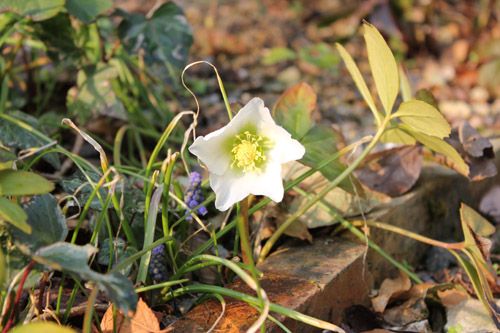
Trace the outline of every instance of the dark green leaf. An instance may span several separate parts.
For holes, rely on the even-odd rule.
[[[69,13],[82,21],[87,24],[94,20],[98,15],[112,7],[112,2],[109,0],[66,0],[66,7]]]
[[[71,113],[79,118],[80,122],[85,122],[93,116],[100,115],[107,115],[119,119],[126,120],[126,113],[123,105],[113,90],[112,84],[112,80],[118,77],[118,72],[115,67],[101,63],[94,69],[82,70],[78,71],[77,86],[70,89],[67,98],[67,106]]]
[[[18,126],[6,120],[2,119],[0,121],[0,141],[4,145],[11,148],[20,149],[36,148],[44,146],[50,143],[36,135],[26,128]],[[42,132],[39,126],[37,119],[22,112],[18,111],[13,111],[9,115],[21,121]],[[60,162],[58,156],[55,154],[47,154],[42,158],[56,169],[60,169]]]
[[[34,29],[33,33],[35,37],[42,41],[46,48],[50,58],[56,61],[69,57],[79,58],[83,54],[82,50],[75,44],[77,32],[73,29],[69,15],[66,13],[59,13],[58,15],[33,25]]]
[[[28,223],[31,227],[32,231],[29,235],[15,229],[10,229],[16,243],[24,253],[32,253],[44,246],[50,245],[57,242],[62,241],[66,238],[68,231],[65,219],[54,197],[49,194],[39,196],[35,196],[25,207],[25,211],[28,216]]]
[[[0,170],[0,195],[9,196],[31,195],[42,194],[50,192],[54,189],[54,184],[42,177],[32,172],[17,170]]]
[[[276,122],[290,132],[295,139],[300,140],[307,132],[311,128],[313,124],[311,115],[316,107],[317,96],[312,87],[306,83],[302,82],[302,83],[297,84],[285,91],[278,100],[275,105],[272,113],[276,120]]]
[[[18,228],[23,232],[28,234],[31,233],[31,226],[26,223],[27,218],[26,214],[20,206],[3,197],[0,197],[0,221],[5,221]]]
[[[29,16],[32,20],[36,21],[40,21],[51,18],[56,15],[64,8],[64,4],[65,0],[2,0],[0,3],[0,12],[7,11],[11,11],[16,13],[22,16]]]
[[[172,2],[167,2],[159,7],[149,19],[140,14],[130,14],[122,12],[124,17],[119,27],[119,34],[127,50],[132,53],[136,53],[142,48],[145,52],[145,61],[150,65],[156,64],[162,70],[166,65],[169,72],[178,71],[185,66],[190,48],[193,40],[191,29],[181,8]]]
[[[89,280],[96,282],[100,289],[106,293],[117,307],[125,313],[135,310],[138,298],[131,281],[121,274],[117,273],[100,274],[92,270],[87,263],[91,255],[92,255],[98,250],[90,245],[80,246],[64,242],[60,242],[52,245],[41,248],[35,253],[33,257],[36,261],[54,269],[70,273],[75,274],[82,279]]]
[[[300,141],[304,145],[306,152],[300,162],[310,167],[316,167],[327,158],[337,152],[338,134],[331,128],[324,126],[313,126]],[[319,170],[327,180],[334,180],[338,175],[344,171],[346,167],[338,160],[336,160]],[[349,179],[345,179],[340,185],[345,191],[353,192],[353,186]]]

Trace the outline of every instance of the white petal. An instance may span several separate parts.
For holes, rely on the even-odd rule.
[[[224,142],[227,138],[226,131],[226,127],[224,127],[203,137],[204,136],[197,137],[193,144],[189,147],[189,151],[196,156],[206,165],[210,172],[219,175],[224,174],[229,167],[231,159],[228,152],[224,152]]]
[[[253,98],[242,108],[238,112],[227,126],[230,127],[233,133],[238,133],[240,129],[248,125],[252,125],[258,128],[263,121],[270,121],[274,122],[271,117],[269,111],[264,105],[263,99],[257,98]]]
[[[280,126],[276,125],[266,125],[262,130],[262,134],[270,139],[273,143],[273,147],[269,153],[270,156],[281,163],[284,163],[292,161],[301,159],[305,153],[305,149],[303,145],[298,141],[292,138],[290,133]]]
[[[244,174],[235,172],[229,169],[225,174],[221,176],[210,173],[210,185],[216,195],[215,207],[223,212],[228,209],[234,204],[242,200],[251,194],[256,195],[263,195],[269,197],[275,202],[279,202],[283,199],[284,191],[281,175],[281,167],[280,163],[268,161],[268,164],[264,172],[258,173],[248,173]]]

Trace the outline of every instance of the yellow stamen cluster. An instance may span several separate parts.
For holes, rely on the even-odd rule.
[[[240,169],[244,172],[258,172],[266,160],[265,151],[265,138],[247,131],[246,131],[238,135],[237,135],[231,150],[232,156],[232,160],[231,167]]]

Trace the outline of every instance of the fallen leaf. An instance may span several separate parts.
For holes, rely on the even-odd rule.
[[[495,155],[491,142],[487,139],[483,137],[467,122],[462,122],[458,127],[453,129],[450,135],[450,137],[445,139],[450,145],[454,147],[464,160],[469,167],[469,172],[467,176],[470,180],[477,181],[497,175],[497,169],[494,160]]]
[[[500,186],[494,186],[483,196],[481,200],[479,205],[479,209],[481,213],[486,215],[496,222],[497,224],[500,223]]]
[[[411,289],[411,282],[407,276],[401,273],[400,276],[394,279],[386,279],[383,281],[378,294],[376,297],[372,298],[372,305],[375,311],[382,313],[391,300],[396,297],[407,291]]]
[[[101,321],[101,330],[105,333],[111,333],[115,332],[120,333],[149,333],[160,332],[160,326],[157,318],[155,314],[142,299],[139,299],[136,311],[132,318],[126,318],[122,313],[117,313],[116,320],[114,323],[113,318],[113,305],[110,306],[104,315]],[[116,330],[113,329],[115,325]]]
[[[438,290],[437,293],[442,305],[447,308],[449,308],[457,305],[469,298],[470,298],[468,294],[463,290],[459,290],[455,288],[452,289]]]
[[[386,194],[393,197],[401,195],[410,190],[419,178],[422,166],[422,148],[418,146],[402,146],[373,154],[368,157],[366,166],[359,170],[356,175],[361,182],[372,190]]]
[[[475,299],[469,299],[456,305],[447,309],[447,317],[448,321],[445,327],[446,331],[450,332],[450,329],[459,327],[461,328],[460,332],[498,332],[498,329],[493,322],[489,314],[479,300]]]

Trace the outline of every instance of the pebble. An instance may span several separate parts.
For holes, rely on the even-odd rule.
[[[444,101],[439,104],[439,108],[443,113],[444,115],[450,119],[468,119],[471,114],[471,110],[470,106],[466,103],[462,101],[454,101],[448,100],[450,101]]]
[[[484,88],[479,86],[475,86],[470,92],[470,100],[473,102],[487,102],[489,98],[489,94],[487,90]]]

